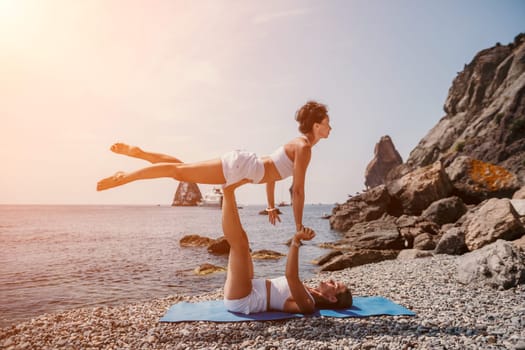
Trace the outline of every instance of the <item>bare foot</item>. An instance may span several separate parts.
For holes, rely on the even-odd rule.
[[[116,187],[125,183],[123,180],[124,180],[126,173],[120,171],[109,177],[101,180],[97,183],[97,191],[100,191]]]
[[[129,156],[134,157],[140,158],[143,151],[139,147],[133,146],[123,143],[114,143],[110,148],[111,151],[115,153]]]

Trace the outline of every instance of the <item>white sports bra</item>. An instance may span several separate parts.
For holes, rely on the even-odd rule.
[[[270,279],[270,310],[284,310],[284,305],[287,299],[291,296],[291,292],[286,278],[285,276],[281,276],[281,277]],[[313,301],[313,298],[307,289],[307,291]]]
[[[293,162],[287,155],[285,151],[283,145],[275,151],[270,155],[270,159],[272,160],[276,167],[282,179],[289,177],[293,174]]]

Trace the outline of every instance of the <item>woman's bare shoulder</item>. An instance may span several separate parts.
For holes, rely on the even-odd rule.
[[[294,160],[297,154],[307,152],[309,151],[311,147],[308,142],[304,137],[300,136],[297,137],[293,139],[292,139],[283,146],[285,151],[289,157],[293,160]]]
[[[286,148],[291,148],[296,149],[308,147],[309,148],[311,147],[310,144],[306,138],[301,136],[295,137],[297,138],[292,139],[283,146]]]

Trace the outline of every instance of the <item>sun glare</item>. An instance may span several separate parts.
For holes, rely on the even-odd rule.
[[[0,26],[4,27],[18,22],[22,19],[23,13],[23,2],[15,0],[0,0]]]

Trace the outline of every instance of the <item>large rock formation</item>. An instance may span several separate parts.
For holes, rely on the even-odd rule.
[[[454,80],[444,107],[446,114],[427,134],[410,154],[407,163],[412,168],[428,165],[442,158],[447,165],[460,155],[467,155],[473,158],[501,166],[517,174],[521,182],[525,184],[525,34],[519,34],[512,43],[505,46],[498,44],[494,47],[480,51],[474,58]]]
[[[372,161],[367,168],[366,184],[372,188],[334,207],[330,220],[331,228],[343,232],[344,239],[325,246],[337,250],[323,261],[323,266],[330,270],[354,266],[362,261],[367,263],[390,258],[384,251],[416,248],[418,257],[421,251],[434,249],[435,253],[462,254],[469,250],[477,250],[499,239],[520,241],[525,232],[525,205],[518,201],[524,197],[525,173],[525,34],[519,34],[513,43],[506,46],[499,45],[479,52],[472,61],[454,80],[445,105],[446,114],[411,153],[406,162],[385,173],[378,172],[379,161]],[[377,158],[380,142],[376,147]]]
[[[388,135],[386,135],[381,137],[378,143],[376,143],[374,150],[374,157],[366,167],[365,176],[365,186],[368,188],[372,188],[384,184],[388,173],[397,166],[403,163],[400,155],[396,149],[391,139]]]
[[[173,201],[172,206],[197,206],[202,199],[202,195],[197,184],[193,183],[185,182],[180,182],[177,188]]]

